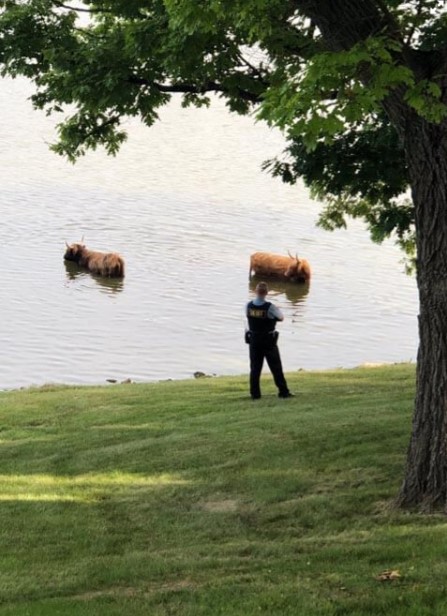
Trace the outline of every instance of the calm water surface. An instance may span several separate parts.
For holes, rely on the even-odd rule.
[[[151,129],[129,120],[129,140],[115,160],[99,152],[87,155],[74,166],[48,151],[48,143],[54,140],[54,121],[32,110],[26,99],[31,91],[25,81],[1,81],[0,107],[2,122],[0,133],[0,253],[2,265],[0,344],[0,388],[57,383],[103,383],[108,379],[144,381],[191,377],[195,371],[218,375],[247,373],[247,349],[243,342],[243,305],[254,294],[248,280],[249,254],[255,250],[298,253],[309,260],[314,271],[310,288],[274,286],[272,299],[284,310],[286,321],[280,325],[283,362],[287,371],[357,365],[366,362],[391,362],[416,360],[418,298],[414,280],[404,274],[400,251],[391,243],[374,246],[360,224],[352,224],[347,231],[325,232],[315,227],[319,204],[310,200],[304,187],[289,187],[261,172],[261,161],[280,153],[284,144],[280,134],[248,119],[229,115],[220,102],[210,110],[183,110],[176,102],[162,112],[161,122]],[[120,251],[126,259],[127,275],[123,282],[102,280],[63,264],[64,242],[79,241],[83,235],[89,248]]]

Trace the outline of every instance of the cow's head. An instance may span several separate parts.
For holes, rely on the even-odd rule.
[[[81,243],[77,243],[69,245],[66,241],[66,250],[64,255],[64,259],[78,263],[82,256],[85,249],[85,245]]]
[[[297,254],[294,258],[288,251],[288,253],[290,260],[289,266],[287,268],[284,273],[285,277],[289,279],[291,281],[295,281],[297,278],[299,270],[299,267],[300,261]]]
[[[303,269],[303,263],[300,259],[297,254],[293,256],[289,253],[290,261],[289,265],[284,273],[285,277],[292,282],[300,282],[307,281],[308,277]]]

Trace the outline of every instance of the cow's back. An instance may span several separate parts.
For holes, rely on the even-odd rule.
[[[250,263],[251,265],[251,271],[260,276],[275,276],[284,277],[287,269],[294,262],[290,257],[264,252],[256,252],[251,255]]]

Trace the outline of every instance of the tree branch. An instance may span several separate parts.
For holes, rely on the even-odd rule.
[[[359,42],[384,30],[389,26],[387,18],[380,12],[375,0],[292,0],[293,5],[303,14],[310,18],[311,22],[317,26],[329,48],[333,51],[340,51],[349,49]]]
[[[237,55],[239,61],[243,64],[248,68],[250,69],[250,71],[260,79],[263,84],[264,82],[265,84],[264,79],[265,72],[263,73],[261,69],[257,67],[250,63],[250,62],[247,58],[243,56],[242,52]]]
[[[229,90],[220,84],[211,81],[207,82],[201,86],[197,86],[192,84],[183,83],[163,84],[154,81],[150,81],[134,76],[129,76],[126,81],[130,83],[154,88],[163,93],[180,93],[203,94],[210,92],[217,92],[229,94]],[[261,97],[241,88],[237,88],[239,97],[247,101],[255,104],[261,102]]]
[[[97,13],[113,13],[112,9],[100,8],[95,9],[93,8],[89,9],[77,7],[69,6],[58,0],[53,0],[53,3],[58,7],[63,9],[92,14]]]
[[[404,42],[401,32],[400,27],[393,14],[389,10],[385,3],[381,0],[375,0],[379,9],[382,13],[389,28],[390,33],[392,33],[394,38],[398,39],[401,43],[405,43]]]
[[[417,26],[417,20],[420,15],[421,15],[424,4],[424,0],[419,0],[415,16],[415,20],[413,26],[410,31],[404,44],[409,47],[411,40],[416,30]]]

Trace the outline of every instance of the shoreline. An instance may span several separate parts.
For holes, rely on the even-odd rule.
[[[14,387],[0,388],[0,394],[12,392],[24,392],[30,390],[34,391],[56,389],[98,388],[122,385],[151,385],[167,383],[184,383],[198,380],[223,379],[249,379],[249,373],[229,374],[210,374],[200,371],[196,371],[187,377],[181,378],[168,378],[144,381],[134,380],[131,377],[121,380],[113,378],[107,378],[100,382],[94,383],[81,383],[53,382],[49,381],[41,384],[19,385]],[[341,366],[328,368],[314,369],[299,368],[295,370],[286,371],[285,373],[288,378],[293,375],[304,373],[309,374],[318,374],[349,371],[361,369],[371,369],[396,366],[416,366],[416,362],[412,360],[407,361],[391,362],[366,362],[350,367],[345,367]],[[270,371],[266,366],[261,377],[264,379],[272,378]]]

